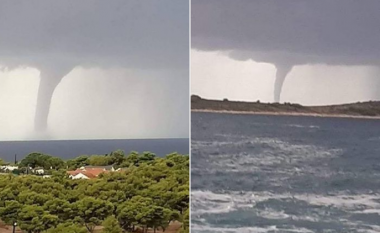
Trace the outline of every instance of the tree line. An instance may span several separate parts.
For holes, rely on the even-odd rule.
[[[23,175],[15,176],[11,174],[0,176],[0,219],[7,224],[12,225],[16,223],[21,230],[28,233],[52,233],[69,232],[78,233],[93,232],[97,226],[103,226],[102,232],[107,233],[134,232],[138,227],[144,231],[148,229],[166,229],[171,222],[176,221],[182,222],[182,232],[188,232],[189,220],[189,156],[175,153],[160,158],[149,152],[139,153],[135,152],[125,155],[123,151],[119,150],[106,155],[80,156],[72,160],[64,161],[59,158],[39,153],[31,153],[20,162],[20,167],[29,167],[34,168],[41,167],[51,171],[51,178],[32,175]],[[97,179],[81,180],[71,180],[66,173],[66,169],[74,169],[87,165],[112,165],[119,168],[124,168],[120,172],[102,173]]]

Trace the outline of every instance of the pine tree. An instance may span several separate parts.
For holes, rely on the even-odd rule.
[[[116,216],[112,216],[114,215],[107,217],[103,222],[103,227],[104,227],[102,232],[105,233],[120,233],[122,232],[122,228],[120,227],[119,223],[115,217]]]

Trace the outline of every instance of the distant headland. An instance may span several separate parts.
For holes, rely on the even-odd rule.
[[[380,119],[380,101],[375,101],[361,102],[337,105],[315,106],[303,106],[299,104],[289,103],[263,103],[259,101],[253,102],[231,101],[227,99],[221,100],[212,100],[204,99],[196,95],[191,95],[191,106],[192,112],[211,112],[224,113],[247,114],[274,115],[283,115],[306,116],[329,117],[346,117],[357,118]]]

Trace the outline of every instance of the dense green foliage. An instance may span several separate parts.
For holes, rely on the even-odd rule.
[[[29,154],[20,164],[32,167],[43,167],[51,170],[52,175],[49,179],[34,175],[26,175],[14,176],[10,174],[0,176],[0,219],[11,226],[15,221],[22,230],[29,233],[72,232],[76,233],[93,232],[96,226],[104,225],[104,232],[112,232],[131,231],[137,228],[158,228],[165,229],[171,221],[182,221],[184,230],[188,228],[189,186],[189,160],[188,156],[173,154],[160,158],[151,153],[146,152],[141,154],[133,152],[126,156],[121,150],[102,156],[81,156],[75,159],[64,162],[54,157],[36,153]],[[64,167],[75,168],[86,165],[101,165],[112,165],[123,168],[121,171],[102,174],[97,178],[86,180],[72,180],[66,174]]]
[[[156,158],[155,154],[148,152],[144,152],[140,155],[138,152],[132,151],[129,155],[125,155],[124,151],[120,150],[116,150],[109,154],[103,155],[82,155],[73,159],[64,162],[61,158],[37,152],[31,153],[24,158],[18,165],[22,169],[21,173],[26,173],[26,168],[36,169],[37,168],[42,168],[48,171],[51,170],[67,169],[72,170],[79,168],[83,166],[104,166],[113,165],[115,168],[128,167],[131,165],[137,166],[141,163],[148,163],[152,161]],[[2,162],[0,159],[0,166]]]
[[[64,167],[65,165],[64,161],[62,159],[48,155],[40,153],[32,153],[28,155],[20,162],[19,166],[22,167],[29,167],[33,168],[40,167],[46,169],[59,169]]]
[[[189,215],[189,209],[187,209],[182,216],[182,228],[181,233],[188,233],[189,231],[189,220],[190,222]]]
[[[118,221],[115,216],[114,217],[113,215],[106,218],[103,223],[103,233],[118,233],[122,232],[122,229],[119,224]]]

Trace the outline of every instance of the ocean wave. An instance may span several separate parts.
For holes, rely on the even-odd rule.
[[[220,227],[213,227],[209,225],[203,225],[193,224],[191,228],[192,232],[207,233],[213,232],[228,233],[312,233],[314,232],[305,228],[291,228],[287,229],[281,228],[280,229],[275,226],[261,227],[233,227],[235,228],[229,227],[231,228],[225,227],[226,228]]]
[[[238,209],[247,208],[252,208],[255,204],[246,197],[243,197],[235,195],[225,194],[220,194],[214,193],[210,191],[197,191],[195,190],[191,192],[192,203],[191,201],[192,210],[192,214],[197,215],[208,213],[208,214],[213,213],[227,213]]]
[[[300,175],[304,173],[311,173],[316,176],[323,177],[329,177],[337,172],[329,170],[328,166],[314,166],[313,163],[320,163],[323,165],[322,161],[327,161],[342,154],[344,150],[337,148],[331,149],[313,145],[294,144],[275,138],[262,138],[256,137],[252,138],[244,137],[234,138],[233,140],[225,139],[222,141],[192,141],[192,148],[195,153],[201,150],[205,157],[199,155],[197,159],[204,159],[204,162],[198,162],[193,164],[194,171],[202,170],[206,172],[214,172],[218,171],[227,172],[255,172],[270,169],[278,173],[283,173],[289,175]]]
[[[238,207],[253,207],[256,203],[267,201],[271,199],[278,200],[290,199],[307,202],[309,205],[318,206],[334,207],[354,213],[380,213],[380,202],[379,204],[380,194],[375,193],[371,194],[363,194],[351,195],[340,193],[326,195],[308,194],[302,194],[282,193],[282,194],[267,192],[243,192],[229,191],[225,193],[216,193],[209,191],[193,190],[191,194],[192,200],[192,204],[206,205],[210,203],[216,203],[220,205],[228,205]],[[195,214],[197,210],[193,210]]]
[[[380,232],[380,176],[378,162],[378,146],[375,142],[379,140],[378,124],[371,121],[325,119],[299,118],[267,118],[259,119],[255,117],[223,117],[211,116],[209,122],[201,121],[209,125],[207,129],[197,130],[196,123],[192,140],[192,223],[196,232],[290,232],[300,230],[300,232],[359,233],[369,233]]]
[[[320,129],[320,126],[312,125],[307,125],[291,124],[286,124],[288,125],[283,125],[287,127],[302,128],[309,128],[316,129]]]
[[[316,224],[331,224],[332,227],[340,226],[346,229],[357,229],[352,232],[375,232],[380,227],[372,222],[365,221],[366,214],[380,214],[379,194],[364,194],[350,195],[343,193],[336,193],[327,195],[307,194],[278,193],[264,192],[240,192],[226,191],[219,193],[213,192],[206,190],[193,190],[191,194],[192,203],[191,204],[193,222],[198,230],[208,232],[271,232],[267,226],[260,228],[254,228],[250,225],[239,228],[242,231],[233,231],[232,226],[225,226],[217,228],[208,229],[207,224],[210,224],[207,219],[212,219],[216,216],[222,214],[249,214],[251,218],[262,219],[269,223],[283,222],[286,221],[290,224],[296,227],[300,227],[306,224],[313,226]],[[353,214],[364,216],[359,219],[352,218]],[[296,231],[285,231],[270,229],[274,232],[298,232]],[[224,217],[231,220],[233,225],[234,218]],[[311,227],[310,231],[303,232],[313,232]],[[259,229],[261,231],[254,231]]]

